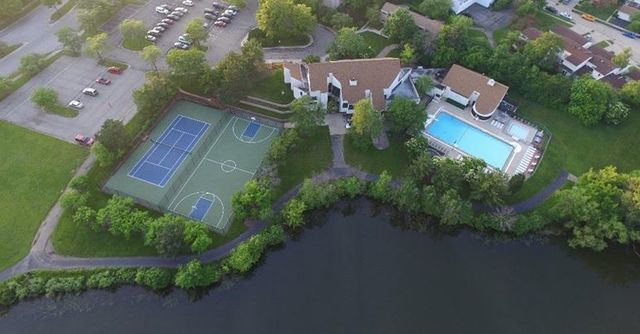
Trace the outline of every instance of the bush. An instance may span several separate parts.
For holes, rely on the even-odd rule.
[[[57,277],[51,278],[46,282],[45,287],[45,295],[50,298],[66,293],[78,293],[86,289],[84,277],[80,276],[78,277]]]
[[[185,265],[178,268],[175,279],[176,286],[185,289],[190,289],[209,286],[219,281],[222,277],[222,273],[212,265],[204,265],[194,259]]]
[[[168,269],[158,268],[141,268],[137,270],[135,278],[136,283],[147,287],[151,289],[156,291],[166,289],[172,282],[174,278],[172,271]]]
[[[101,229],[96,223],[96,210],[86,206],[82,206],[77,208],[77,209],[73,216],[73,220],[75,224],[80,225],[86,225],[92,230],[97,232]]]
[[[300,139],[300,137],[297,130],[293,129],[287,129],[284,133],[272,141],[271,145],[266,153],[266,158],[267,163],[276,165],[277,166],[282,166],[285,161],[290,151],[296,146]]]
[[[91,183],[87,175],[83,175],[81,176],[75,177],[71,180],[69,185],[71,188],[76,190],[82,193],[89,191],[90,187],[91,187]]]
[[[508,188],[510,193],[513,194],[520,190],[524,184],[525,178],[524,174],[518,174],[514,175],[509,179],[508,184]]]
[[[290,200],[283,210],[282,214],[284,218],[286,223],[289,227],[294,229],[302,227],[305,225],[304,215],[307,208],[304,201],[295,198]]]
[[[242,243],[235,248],[226,259],[224,267],[226,271],[231,271],[240,274],[247,274],[257,264],[267,247],[280,244],[284,241],[285,235],[284,231],[280,225],[272,225],[262,232],[254,236],[248,240]]]
[[[514,0],[496,0],[493,4],[493,9],[498,11],[506,9],[510,7],[513,1]]]
[[[116,278],[111,271],[107,270],[108,271],[103,271],[90,275],[87,280],[86,284],[87,288],[96,289],[104,289],[109,288],[115,286],[118,282]]]
[[[11,305],[16,302],[17,298],[15,290],[10,286],[10,282],[6,282],[4,283],[0,283],[0,305],[10,306]]]
[[[204,224],[191,221],[186,221],[185,226],[184,239],[186,243],[190,245],[192,251],[196,253],[201,253],[205,251],[210,247],[213,242],[209,236],[207,227]]]
[[[78,191],[74,189],[70,189],[61,196],[60,201],[60,205],[66,210],[74,211],[81,207],[86,205],[88,201],[88,194],[83,194]]]
[[[385,170],[380,175],[378,179],[371,184],[368,190],[369,196],[375,200],[385,202],[389,202],[393,194],[390,184],[392,179],[391,175]]]

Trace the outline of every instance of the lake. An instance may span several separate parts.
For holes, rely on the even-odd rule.
[[[523,333],[640,333],[640,259],[631,252],[616,249],[600,254],[570,250],[564,240],[528,241],[488,241],[474,233],[465,231],[450,235],[442,233],[405,230],[391,224],[390,212],[375,214],[370,203],[364,200],[342,205],[319,218],[327,223],[312,227],[281,249],[272,252],[249,278],[226,281],[195,302],[183,291],[177,290],[163,297],[135,287],[120,288],[116,292],[96,291],[55,300],[44,298],[18,304],[0,319],[0,333],[121,333],[125,332],[184,333]]]

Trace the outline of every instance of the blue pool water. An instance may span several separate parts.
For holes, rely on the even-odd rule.
[[[512,146],[496,137],[486,133],[455,117],[445,112],[440,112],[435,119],[427,129],[427,133],[436,138],[463,151],[468,154],[483,160],[489,165],[498,169],[503,170],[509,156],[513,150]]]
[[[529,133],[529,130],[523,126],[519,124],[513,123],[509,128],[507,132],[511,135],[519,139],[526,139]]]

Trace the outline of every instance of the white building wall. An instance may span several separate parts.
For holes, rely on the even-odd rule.
[[[470,6],[475,3],[477,3],[483,6],[488,8],[493,2],[493,0],[453,0],[452,3],[452,10],[457,14],[458,14],[463,11]]]
[[[291,83],[291,73],[289,69],[285,67],[283,67],[284,82],[287,83]]]
[[[323,0],[322,3],[326,6],[332,8],[336,8],[340,5],[341,1],[342,0]]]
[[[631,18],[629,14],[618,11],[617,14],[618,18],[625,21],[630,22],[631,20]]]
[[[442,96],[442,98],[446,99],[448,98],[453,100],[459,103],[464,105],[468,105],[469,104],[469,100],[468,98],[457,93],[453,91],[448,87],[447,87],[444,92]]]

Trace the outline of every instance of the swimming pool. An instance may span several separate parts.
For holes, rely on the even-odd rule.
[[[525,127],[522,125],[516,123],[512,123],[507,132],[514,137],[521,140],[525,140],[529,134],[529,130]]]
[[[513,146],[457,118],[446,112],[439,112],[432,123],[426,130],[428,134],[470,155],[483,160],[489,165],[502,171],[514,147]]]

